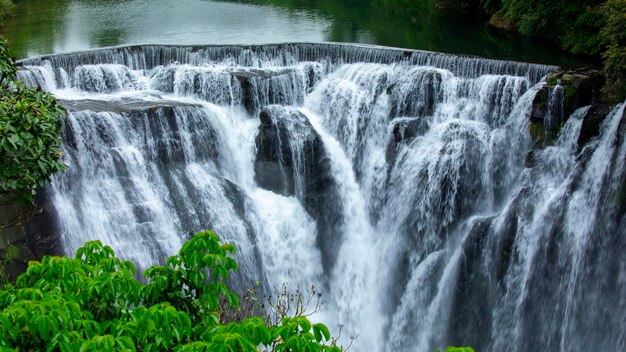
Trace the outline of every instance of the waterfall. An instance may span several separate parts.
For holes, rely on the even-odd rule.
[[[194,233],[209,228],[237,247],[238,271],[229,284],[242,291],[260,281],[268,291],[288,282],[290,288],[315,285],[323,290],[323,308],[316,317],[336,331],[336,324],[344,324],[342,344],[355,335],[354,351],[430,351],[450,345],[470,345],[481,351],[575,351],[626,350],[626,172],[625,103],[614,107],[598,128],[598,135],[582,145],[578,143],[590,108],[577,109],[571,116],[564,116],[562,87],[553,90],[545,123],[554,135],[549,145],[535,146],[529,127],[534,99],[543,86],[541,78],[556,67],[374,46],[305,43],[255,46],[207,46],[201,47],[127,46],[21,60],[18,75],[25,83],[52,91],[69,111],[63,126],[63,150],[69,169],[55,176],[49,189],[61,242],[69,255],[87,240],[100,239],[142,269],[161,262]]]

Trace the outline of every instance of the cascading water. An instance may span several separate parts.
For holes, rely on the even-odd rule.
[[[324,308],[318,317],[330,325],[345,323],[344,336],[357,335],[354,351],[429,351],[454,343],[488,351],[580,350],[626,350],[626,149],[624,105],[616,106],[602,124],[598,137],[581,146],[577,143],[586,109],[579,109],[566,121],[547,118],[560,133],[553,145],[535,150],[528,126],[534,98],[541,86],[540,79],[554,67],[376,47],[327,44],[286,44],[262,46],[177,47],[139,46],[108,49],[24,60],[18,75],[30,85],[39,85],[57,95],[70,112],[64,124],[64,149],[69,170],[56,176],[50,191],[65,251],[70,253],[87,240],[99,238],[145,269],[175,252],[191,233],[210,228],[238,248],[239,272],[230,284],[242,290],[258,279],[272,289],[287,281],[291,287],[315,284],[324,288]],[[553,97],[564,95],[556,88]]]

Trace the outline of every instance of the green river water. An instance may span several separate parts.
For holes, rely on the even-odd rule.
[[[582,61],[563,52],[557,46],[490,29],[475,18],[444,16],[434,9],[431,0],[247,0],[238,2],[224,1],[186,0],[171,1],[159,0],[17,0],[18,10],[14,17],[8,19],[0,30],[11,42],[14,54],[20,58],[45,54],[91,49],[101,47],[129,44],[254,44],[288,42],[354,42],[514,60],[571,66],[582,65]]]

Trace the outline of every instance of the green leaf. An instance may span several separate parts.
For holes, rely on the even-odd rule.
[[[317,330],[323,334],[324,338],[326,341],[330,340],[330,336],[331,337],[329,329],[323,324],[319,323],[313,325],[314,333]]]
[[[309,331],[311,328],[311,323],[304,317],[300,317],[299,322],[299,324],[304,332]]]
[[[8,139],[9,142],[15,147],[17,147],[20,140],[20,137],[16,134],[12,134]]]
[[[48,340],[49,336],[50,328],[50,323],[47,317],[43,316],[38,319],[38,330],[39,334],[43,340]]]

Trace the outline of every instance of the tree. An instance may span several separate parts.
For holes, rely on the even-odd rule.
[[[609,0],[603,6],[603,10],[607,17],[606,22],[601,31],[601,34],[608,49],[603,53],[604,65],[604,73],[608,83],[605,91],[610,96],[611,100],[618,101],[626,99],[626,1],[622,0]]]
[[[605,91],[606,99],[612,102],[619,102],[626,98],[626,0],[581,0],[559,1],[527,0],[479,0],[484,10],[490,13],[499,12],[515,24],[520,33],[529,36],[536,36],[550,39],[558,43],[565,49],[575,54],[594,55],[601,55],[603,59],[603,73],[606,79]]]
[[[61,141],[60,135],[62,124],[60,119],[65,113],[64,109],[50,93],[45,92],[40,88],[30,88],[15,79],[16,71],[14,60],[9,53],[7,40],[1,37],[0,42],[0,203],[32,203],[38,187],[48,182],[53,174],[66,168],[65,164],[60,160],[62,154],[59,149]]]
[[[47,256],[40,262],[31,262],[27,271],[18,278],[15,286],[9,284],[0,293],[0,351],[24,350],[77,351],[199,351],[250,352],[267,351],[340,352],[325,325],[312,323],[303,315],[283,318],[280,324],[270,326],[260,317],[245,318],[240,322],[225,323],[222,318],[220,302],[227,302],[227,309],[238,309],[238,297],[227,288],[224,282],[237,265],[230,255],[236,251],[231,244],[221,244],[216,234],[208,231],[199,233],[183,245],[178,254],[167,259],[165,265],[152,267],[144,272],[146,284],[137,280],[137,272],[133,263],[116,258],[113,249],[97,241],[89,242],[77,250],[75,258]]]
[[[16,5],[10,0],[0,0],[0,24],[2,24],[3,23],[5,18],[11,15],[12,15],[16,8]]]

